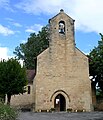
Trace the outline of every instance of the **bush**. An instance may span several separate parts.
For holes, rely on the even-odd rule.
[[[68,108],[67,111],[68,112],[72,112],[72,108]]]
[[[55,108],[51,108],[50,111],[51,112],[55,112]]]
[[[17,115],[17,111],[9,106],[7,105],[2,104],[4,103],[0,103],[0,120],[16,120]]]

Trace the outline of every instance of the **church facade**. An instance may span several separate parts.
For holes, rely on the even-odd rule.
[[[69,109],[72,109],[73,111],[78,110],[92,111],[92,97],[91,86],[91,82],[89,78],[89,69],[88,60],[87,56],[83,53],[75,46],[74,27],[74,20],[70,17],[62,10],[60,10],[60,12],[55,16],[51,19],[49,21],[49,25],[50,31],[49,36],[50,34],[49,43],[49,48],[47,49],[43,52],[37,57],[37,70],[36,75],[33,82],[33,101],[35,105],[34,106],[34,111],[46,110],[55,109],[55,111],[65,111]]]

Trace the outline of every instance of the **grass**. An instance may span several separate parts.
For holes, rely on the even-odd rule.
[[[17,116],[17,111],[9,106],[10,105],[5,105],[2,103],[0,103],[0,120],[16,120]]]

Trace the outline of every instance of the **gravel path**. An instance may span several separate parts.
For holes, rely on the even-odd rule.
[[[17,120],[103,120],[103,112],[94,112],[80,113],[68,113],[64,112],[63,114],[63,112],[57,113],[40,113],[26,112],[21,112],[19,115],[19,116]]]

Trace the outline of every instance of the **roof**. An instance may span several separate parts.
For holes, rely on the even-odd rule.
[[[33,83],[33,80],[35,76],[35,70],[26,70],[27,77],[28,83]]]
[[[63,9],[61,9],[59,13],[50,19],[49,20],[49,24],[50,22],[50,21],[62,13],[64,14],[74,21],[75,21],[75,20],[65,13]]]
[[[78,51],[82,53],[84,56],[88,58],[88,56],[79,49],[80,48],[75,47]]]

